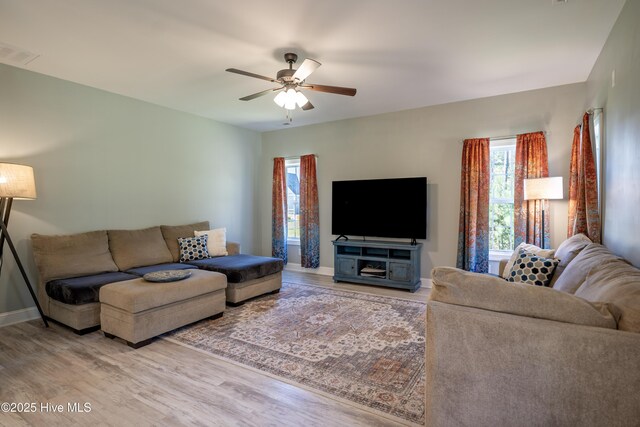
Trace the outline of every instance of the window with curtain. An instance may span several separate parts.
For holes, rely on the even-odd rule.
[[[287,159],[285,162],[287,189],[287,240],[289,244],[299,245],[300,241],[300,159]]]
[[[514,190],[515,168],[515,137],[506,139],[490,139],[490,180],[489,203],[489,241],[490,259],[501,259],[510,254],[514,248]]]

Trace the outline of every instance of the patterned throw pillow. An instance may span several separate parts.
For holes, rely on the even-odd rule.
[[[519,249],[517,257],[509,274],[508,281],[530,284],[538,286],[548,286],[553,275],[554,270],[558,264],[560,260],[545,258],[521,249]]]
[[[505,265],[502,277],[505,279],[508,279],[512,268],[519,254],[519,250],[522,249],[529,253],[545,258],[555,258],[556,249],[543,249],[539,247],[532,244],[528,244],[523,242],[518,245]]]
[[[209,258],[207,245],[208,239],[208,235],[203,235],[201,236],[182,238],[178,238],[178,240],[180,251],[180,262],[192,261]]]

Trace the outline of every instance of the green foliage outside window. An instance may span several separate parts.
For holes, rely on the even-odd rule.
[[[287,234],[289,239],[293,238],[294,239],[298,239],[300,238],[299,227],[299,215],[295,215],[289,214],[287,218],[288,225]]]
[[[514,233],[513,229],[514,221],[514,206],[513,202],[514,196],[515,152],[515,147],[511,146],[493,148],[491,151],[490,166],[491,170],[490,193],[489,220],[489,228],[490,250],[514,250]]]

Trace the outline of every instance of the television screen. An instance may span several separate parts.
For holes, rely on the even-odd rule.
[[[427,207],[427,178],[422,176],[417,178],[406,178],[338,181],[334,181],[332,187],[332,234],[337,235],[421,239],[426,239]]]

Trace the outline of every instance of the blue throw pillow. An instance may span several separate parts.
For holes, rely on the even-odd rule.
[[[560,260],[545,258],[528,252],[522,249],[519,249],[518,255],[508,276],[508,281],[535,285],[538,286],[548,286],[552,278],[555,269]]]
[[[194,261],[209,258],[208,249],[208,236],[206,235],[186,238],[178,238],[178,240],[180,251],[180,262]]]

